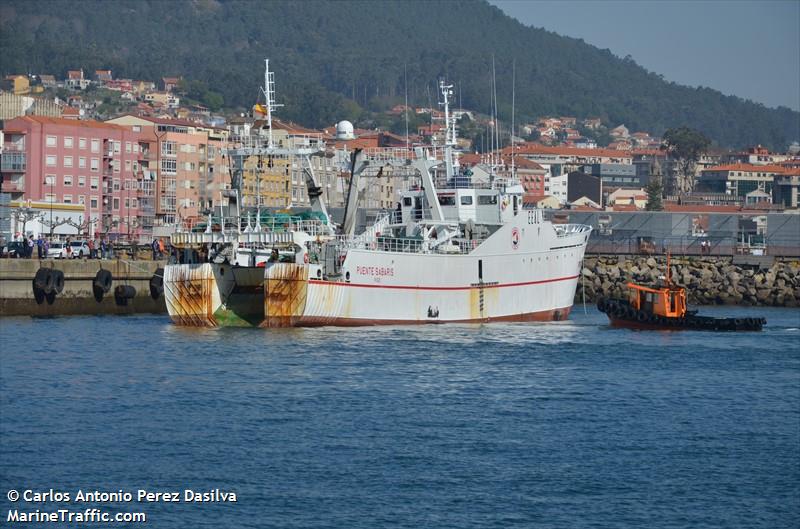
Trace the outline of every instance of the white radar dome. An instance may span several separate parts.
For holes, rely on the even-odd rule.
[[[340,140],[350,140],[355,138],[353,125],[348,121],[344,120],[337,123],[336,128],[336,138]]]

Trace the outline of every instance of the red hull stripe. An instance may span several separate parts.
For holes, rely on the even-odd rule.
[[[309,283],[347,287],[369,288],[390,289],[413,290],[444,291],[449,291],[479,289],[478,285],[446,287],[436,287],[420,286],[398,285],[367,284],[359,283],[334,282],[314,279],[310,279]],[[545,280],[525,282],[501,284],[486,284],[481,287],[485,289],[496,288],[502,288],[533,285],[573,280],[578,278],[578,275]]]
[[[394,325],[439,324],[454,324],[502,322],[537,322],[560,321],[568,318],[572,307],[564,307],[564,308],[528,313],[474,319],[452,320],[443,321],[434,319],[418,320],[388,320],[357,318],[323,317],[305,316],[278,318],[270,318],[261,323],[260,327],[303,327],[336,326],[350,327],[363,326]]]

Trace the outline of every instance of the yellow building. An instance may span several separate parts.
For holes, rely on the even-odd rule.
[[[30,93],[30,84],[27,76],[21,75],[10,75],[5,77],[3,85],[3,88],[17,95],[21,95]]]
[[[290,160],[283,156],[254,156],[249,157],[244,163],[244,169],[242,177],[242,203],[244,207],[282,208],[289,205],[291,196],[290,177]]]

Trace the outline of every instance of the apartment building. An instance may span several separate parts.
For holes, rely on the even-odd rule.
[[[154,209],[153,227],[172,228],[177,225],[190,225],[205,217],[208,211],[223,202],[221,191],[230,188],[229,166],[224,150],[228,143],[228,131],[199,123],[183,120],[125,115],[106,122],[130,129],[138,134],[142,159],[141,172],[153,185]]]
[[[793,155],[787,154],[773,153],[761,145],[757,145],[749,148],[741,152],[728,154],[726,158],[728,162],[732,164],[769,165],[779,163],[791,159]]]
[[[244,161],[242,180],[242,206],[246,208],[286,208],[290,203],[291,192],[290,185],[290,174],[291,160],[285,156],[260,156],[252,155]]]
[[[744,197],[752,191],[759,190],[771,194],[775,175],[781,175],[787,172],[785,167],[773,164],[765,165],[760,165],[744,163],[734,163],[715,166],[702,171],[698,186],[699,190],[730,194],[740,197]]]
[[[230,159],[234,180],[241,179],[235,184],[240,186],[242,206],[246,208],[286,208],[291,202],[291,159],[284,155],[253,154],[242,159],[237,154]],[[269,135],[264,120],[255,121],[249,117],[234,118],[229,122],[230,132],[228,148],[239,153],[250,148],[254,152],[261,148],[266,148],[269,142]],[[287,136],[284,132],[273,131],[273,142],[283,144]]]
[[[3,176],[2,192],[10,192],[13,201],[45,201],[52,204],[79,205],[83,207],[85,225],[81,231],[91,236],[101,235],[116,239],[134,239],[144,237],[142,226],[139,222],[139,198],[140,192],[139,169],[139,133],[125,127],[94,121],[82,121],[40,116],[24,116],[4,122],[4,141],[1,165]]]
[[[555,147],[532,143],[525,143],[514,147],[513,151],[516,156],[530,160],[537,163],[547,171],[544,195],[556,197],[562,205],[568,202],[568,173],[579,170],[586,166],[591,166],[596,164],[615,165],[632,165],[633,157],[630,151],[626,151],[607,149],[585,149],[570,147]],[[512,147],[507,147],[501,151],[503,155],[512,155]]]

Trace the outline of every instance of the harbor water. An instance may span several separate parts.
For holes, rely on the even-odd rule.
[[[544,527],[548,528],[691,527],[789,528],[800,522],[800,309],[709,307],[701,312],[716,316],[764,315],[769,322],[762,333],[614,330],[596,309],[576,306],[569,321],[542,324],[447,325],[406,327],[247,330],[180,328],[158,315],[0,319],[0,482],[3,523],[11,509],[142,511],[148,522],[130,527],[207,528]],[[81,503],[10,502],[6,491],[19,491],[132,491],[133,502]],[[150,491],[221,491],[236,492],[237,502],[136,502],[139,489]],[[26,526],[83,526],[52,523]]]

